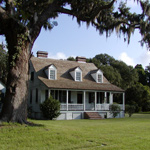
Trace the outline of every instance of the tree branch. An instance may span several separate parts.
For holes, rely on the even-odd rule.
[[[15,14],[15,10],[14,7],[15,9],[13,2],[15,1],[13,0],[6,0],[6,10],[9,14],[14,15]]]
[[[0,26],[0,35],[3,35],[4,33],[5,26],[6,24],[6,20],[8,19],[8,15],[7,15],[5,10],[0,6],[0,21],[1,19]]]
[[[55,3],[52,3],[48,5],[47,9],[45,9],[39,16],[35,11],[35,16],[36,14],[35,19],[34,17],[32,21],[33,21],[32,27],[31,25],[30,30],[30,34],[32,41],[33,43],[34,41],[34,39],[39,35],[41,28],[43,25],[48,19],[49,18],[56,17],[57,15],[57,11],[56,13],[57,9],[57,6],[58,8],[57,3],[55,6]]]
[[[0,6],[0,15],[4,14],[5,13],[7,12]]]
[[[92,11],[89,11],[89,13],[87,13],[87,15],[82,16],[77,12],[74,13],[74,12],[68,9],[61,7],[58,9],[58,12],[65,14],[72,15],[72,16],[76,16],[79,20],[86,21],[86,22],[93,21],[96,17],[97,19],[98,14],[99,16],[100,11],[111,8],[116,0],[112,0],[109,4],[106,5],[93,7]]]

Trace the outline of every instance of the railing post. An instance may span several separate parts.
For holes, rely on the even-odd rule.
[[[105,92],[104,97],[104,102],[106,105],[107,97],[107,92]]]
[[[123,112],[125,109],[125,93],[123,93]]]
[[[67,92],[66,95],[66,100],[67,110],[68,112],[68,90],[65,92]]]
[[[105,92],[104,97],[104,110],[106,110],[106,106],[107,96],[107,92]]]
[[[97,92],[95,92],[95,110],[96,112],[96,108],[97,98]]]
[[[83,97],[84,103],[83,109],[85,112],[85,94],[86,96],[85,92],[85,90],[83,93],[84,97],[84,99]]]

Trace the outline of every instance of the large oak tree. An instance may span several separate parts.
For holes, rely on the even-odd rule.
[[[139,0],[138,2],[141,4],[142,12],[141,14],[131,13],[129,8],[127,8],[122,2],[119,6],[115,4],[117,0],[0,0],[0,35],[4,35],[6,39],[8,47],[9,59],[9,69],[7,81],[7,87],[6,96],[1,115],[1,120],[8,121],[24,123],[26,122],[27,110],[27,94],[28,76],[29,62],[33,45],[36,39],[40,33],[42,27],[52,29],[51,20],[57,17],[61,14],[71,15],[74,18],[76,18],[79,25],[82,21],[87,23],[87,25],[91,24],[93,26],[98,30],[100,34],[106,33],[108,37],[116,28],[116,32],[119,34],[123,33],[125,35],[125,39],[130,40],[130,35],[134,32],[135,28],[139,30],[142,36],[141,44],[146,43],[149,47],[149,36],[150,38],[149,29],[150,28],[149,21],[149,5],[148,1],[143,2]]]

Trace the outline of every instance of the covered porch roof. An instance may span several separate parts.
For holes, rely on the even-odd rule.
[[[107,91],[120,92],[124,92],[124,90],[112,84],[108,83],[97,83],[93,81],[83,82],[78,82],[63,80],[49,80],[45,78],[41,77],[37,77],[49,88],[56,89],[68,89],[72,90],[70,89],[75,90],[88,90],[103,91]]]

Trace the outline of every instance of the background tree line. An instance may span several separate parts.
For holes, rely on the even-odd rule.
[[[137,64],[135,67],[129,66],[125,63],[123,61],[117,60],[107,54],[99,54],[92,58],[87,59],[87,62],[92,63],[94,63],[97,67],[103,71],[104,75],[108,80],[111,83],[120,87],[125,90],[126,98],[126,104],[135,106],[135,110],[136,112],[143,111],[150,111],[150,66],[147,66],[146,69],[143,68],[141,64]],[[74,61],[76,60],[72,57],[69,57],[68,60],[70,60]],[[117,99],[117,97],[114,98]]]

